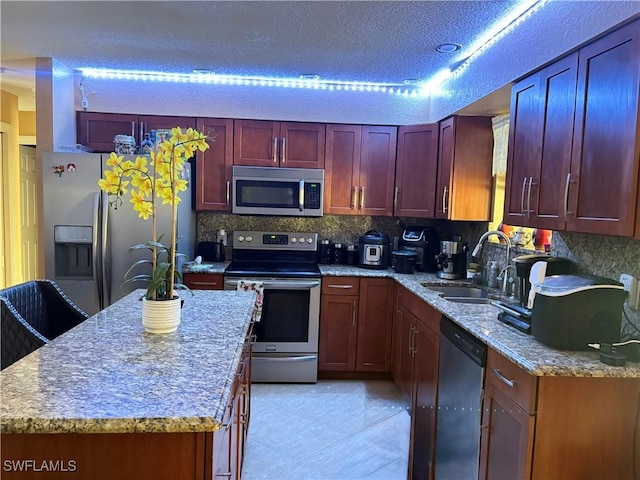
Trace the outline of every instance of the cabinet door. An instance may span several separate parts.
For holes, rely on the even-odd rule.
[[[223,275],[218,273],[183,273],[183,283],[189,288],[195,290],[223,290]]]
[[[538,178],[536,167],[539,163],[541,151],[541,110],[540,85],[540,73],[537,72],[515,84],[512,88],[511,92],[509,136],[505,198],[503,221],[511,225],[522,225],[527,224],[526,207],[526,198],[529,179],[534,177]]]
[[[435,218],[450,219],[451,203],[452,172],[455,149],[455,116],[440,122],[439,130],[440,144],[439,148],[437,181],[436,194],[436,207]]]
[[[578,81],[572,159],[567,218],[567,229],[580,232],[629,236],[633,235],[637,203],[639,157],[640,145],[638,141],[638,118],[640,79],[640,20],[637,20],[581,49],[579,53]]]
[[[354,371],[356,362],[357,318],[358,296],[350,295],[322,295],[321,302],[319,349],[319,370],[332,371]]]
[[[433,218],[435,214],[435,198],[439,131],[438,124],[399,126],[394,197],[394,215],[421,218]]]
[[[492,381],[488,380],[485,386],[481,433],[480,460],[480,469],[479,476],[481,480],[498,479],[527,479],[531,477],[531,472],[534,428],[534,416],[528,414],[508,397],[495,387]]]
[[[138,117],[139,127],[138,144],[143,140],[146,133],[151,133],[152,130],[167,129],[171,129],[176,127],[180,127],[184,130],[196,127],[196,117],[165,116],[149,115],[142,115]]]
[[[397,127],[375,126],[363,126],[362,131],[362,146],[361,150],[359,200],[358,198],[359,214],[377,216],[393,216],[393,196],[397,135]]]
[[[355,125],[327,125],[326,134],[325,182],[324,214],[341,214],[354,215],[358,214],[358,197],[360,181],[360,164],[362,141],[362,127]]]
[[[136,139],[136,143],[139,144],[138,135],[138,116],[131,114],[120,114],[102,113],[79,111],[77,114],[77,142],[92,149],[95,152],[111,152],[115,150],[114,137],[117,135],[128,135],[132,136]]]
[[[323,168],[325,161],[325,124],[285,122],[280,123],[280,166],[284,167],[299,168]]]
[[[564,229],[565,221],[563,211],[565,203],[564,195],[566,178],[570,168],[573,132],[573,117],[575,109],[575,94],[577,70],[577,52],[554,63],[540,72],[541,90],[541,99],[543,105],[542,135],[540,156],[535,159],[533,172],[528,184],[525,208],[525,225],[541,228],[557,230]]]
[[[426,479],[433,478],[433,471],[435,456],[436,412],[439,348],[439,335],[426,326],[423,322],[417,321],[415,339],[415,377],[412,414],[410,464],[411,471],[410,478],[417,479]]]
[[[359,310],[357,319],[358,327],[357,331],[356,370],[372,372],[390,372],[391,364],[392,319],[393,311],[392,280],[384,278],[362,278],[360,282],[360,289]]]
[[[252,120],[234,120],[234,152],[233,165],[261,166],[268,166],[266,167],[278,166],[279,132],[279,122]]]
[[[229,119],[198,118],[197,123],[198,130],[214,138],[209,143],[209,148],[203,152],[197,151],[196,156],[195,182],[196,194],[196,210],[202,210],[231,211],[231,186],[233,159],[233,121]]]

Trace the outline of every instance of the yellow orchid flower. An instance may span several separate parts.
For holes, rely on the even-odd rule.
[[[122,161],[124,157],[125,156],[118,156],[115,152],[111,152],[111,153],[109,157],[106,162],[106,165],[111,167],[115,167],[119,165]]]

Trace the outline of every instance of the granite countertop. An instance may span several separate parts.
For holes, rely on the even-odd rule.
[[[436,309],[492,348],[521,367],[530,374],[537,376],[617,377],[640,378],[640,363],[627,362],[626,366],[620,367],[609,366],[599,361],[599,353],[587,351],[581,352],[562,350],[546,346],[531,336],[497,320],[499,309],[488,304],[474,304],[456,303],[445,300],[436,292],[424,287],[422,283],[448,284],[466,282],[466,280],[451,281],[440,279],[434,273],[417,272],[413,274],[399,274],[389,268],[383,270],[362,268],[355,266],[320,264],[320,270],[323,277],[335,276],[382,277],[392,278]],[[200,272],[215,273],[223,272],[228,263],[214,263],[198,266]]]
[[[53,341],[0,372],[1,433],[100,433],[149,432],[190,432],[213,431],[220,427],[239,363],[256,296],[248,292],[227,291],[193,291],[194,295],[183,294],[184,302],[181,322],[176,332],[159,335],[146,333],[141,323],[141,290],[137,290]]]
[[[499,321],[497,317],[500,310],[488,304],[475,304],[455,303],[444,299],[435,291],[426,288],[421,283],[451,284],[456,282],[440,279],[433,273],[418,272],[411,274],[399,274],[390,269],[376,270],[336,265],[320,265],[322,276],[339,276],[386,277],[393,278],[406,288],[499,353],[512,361],[529,373],[536,376],[616,377],[640,378],[640,363],[628,363],[623,367],[613,367],[600,362],[598,352],[581,352],[562,350],[546,346],[531,336]]]

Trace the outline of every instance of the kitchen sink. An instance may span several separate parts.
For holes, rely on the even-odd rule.
[[[494,300],[493,296],[488,289],[474,286],[446,285],[422,284],[428,289],[439,293],[445,299],[452,302],[458,303],[487,304]]]

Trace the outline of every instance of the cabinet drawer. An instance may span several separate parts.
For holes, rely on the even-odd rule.
[[[326,277],[322,279],[322,288],[321,293],[324,295],[359,295],[360,278],[356,277]]]
[[[185,273],[183,276],[183,282],[188,288],[196,290],[223,290],[223,275],[218,273]]]
[[[512,400],[528,413],[532,414],[535,413],[535,402],[537,383],[537,377],[529,374],[515,364],[493,350],[489,348],[487,363],[486,380]]]

